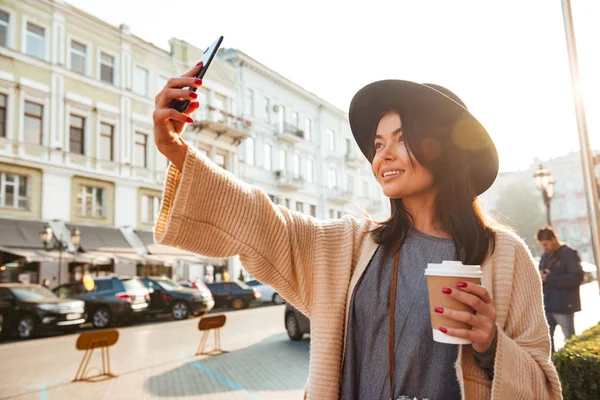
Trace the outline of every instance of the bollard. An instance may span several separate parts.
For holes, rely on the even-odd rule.
[[[81,381],[97,382],[117,377],[118,376],[110,372],[110,364],[109,347],[114,345],[118,341],[119,335],[119,331],[114,330],[107,330],[82,333],[78,338],[76,344],[77,350],[85,350],[83,357],[75,376],[72,382]],[[102,368],[95,367],[88,368],[93,352],[97,348],[101,349],[102,363]],[[99,371],[97,375],[88,375],[89,372],[95,369]]]
[[[203,317],[201,318],[198,325],[198,329],[203,333],[196,355],[216,355],[229,352],[221,349],[220,330],[225,324],[226,320],[226,315],[215,315],[217,316]],[[206,343],[211,330],[214,330],[214,342],[213,349],[209,351],[206,350]]]

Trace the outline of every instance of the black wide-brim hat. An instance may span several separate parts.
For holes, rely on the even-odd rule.
[[[354,138],[365,157],[371,162],[375,134],[379,121],[385,112],[392,110],[402,113],[402,110],[413,110],[421,107],[434,118],[452,122],[452,129],[448,131],[452,143],[458,147],[466,159],[466,165],[476,191],[478,196],[486,191],[494,182],[498,174],[499,162],[496,148],[487,131],[479,121],[471,114],[462,100],[448,89],[435,84],[421,84],[409,81],[399,80],[384,80],[369,84],[358,91],[352,99],[349,110],[349,121]]]

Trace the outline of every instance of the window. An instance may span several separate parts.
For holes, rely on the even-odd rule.
[[[304,136],[305,140],[310,141],[311,139],[311,119],[307,118],[305,120],[305,129]]]
[[[214,160],[217,165],[224,169],[226,169],[226,156],[222,154],[218,153],[216,154],[215,155],[215,160]]]
[[[78,217],[104,218],[105,214],[105,209],[104,192],[102,188],[81,185],[79,191],[77,198],[78,212]]]
[[[308,183],[313,183],[314,181],[314,162],[312,159],[308,159],[307,162],[307,166],[306,179]]]
[[[279,106],[278,121],[278,131],[279,133],[283,133],[285,124],[286,117],[285,114],[285,107],[282,105]]]
[[[85,118],[76,115],[70,114],[70,152],[78,154],[85,154],[84,143],[84,134]]]
[[[72,40],[71,43],[71,67],[70,65],[71,70],[82,74],[86,74],[86,71],[87,46],[78,42]]]
[[[8,46],[9,32],[10,15],[4,11],[0,10],[0,45],[4,46]]]
[[[45,59],[45,28],[39,26],[29,22],[27,22],[26,43],[26,52],[27,54],[40,59]]]
[[[43,105],[27,101],[24,101],[24,142],[32,144],[42,144],[43,114]]]
[[[253,138],[248,138],[245,140],[246,148],[246,163],[249,165],[255,165],[255,143]]]
[[[337,218],[340,219],[342,218],[342,213],[341,211],[337,211]]]
[[[286,197],[285,202],[285,207],[289,209],[290,207],[290,199],[287,199]]]
[[[101,123],[100,128],[100,158],[104,160],[114,161],[114,151],[113,153],[114,145],[114,126],[106,123]]]
[[[140,132],[136,132],[135,137],[134,162],[136,166],[146,168],[147,166],[147,134]]]
[[[314,205],[310,205],[310,215],[314,217],[316,217],[316,206]]]
[[[329,148],[330,151],[335,151],[335,132],[331,129],[327,128],[326,131]]]
[[[329,218],[331,219],[335,218],[335,210],[331,209],[329,211]]]
[[[218,111],[225,111],[225,107],[226,97],[220,94],[216,93],[215,94],[213,98],[213,105],[217,112]],[[221,118],[221,114],[217,114],[217,119]]]
[[[252,89],[247,89],[246,94],[244,106],[245,115],[249,115],[250,116],[254,115],[254,93]]]
[[[0,137],[6,137],[7,113],[7,96],[4,94],[0,94]]]
[[[304,206],[302,202],[296,202],[296,211],[300,212],[304,212]]]
[[[157,78],[157,86],[155,92],[155,96],[159,92],[165,87],[168,82],[169,78],[165,76],[161,75],[160,74]],[[202,106],[206,106],[207,102],[205,100],[204,102],[200,102],[201,107]]]
[[[100,80],[109,83],[114,84],[115,72],[115,58],[112,56],[102,52],[100,55]]]
[[[292,117],[292,126],[296,128],[300,127],[299,126],[299,117],[297,112],[292,112],[291,119]]]
[[[136,66],[135,70],[134,85],[134,92],[144,96],[148,96],[149,73],[147,69],[137,66]]]
[[[329,187],[332,188],[337,188],[337,172],[334,168],[330,168],[329,171]]]
[[[264,147],[264,169],[268,171],[272,171],[272,161],[271,163],[272,158],[271,149],[271,145],[269,144],[265,144]]]
[[[264,115],[265,121],[270,121],[270,107],[271,107],[270,103],[270,99],[267,97],[264,98],[265,104],[265,113]]]
[[[300,157],[298,154],[294,154],[293,157],[293,175],[295,179],[300,179]]]
[[[153,224],[158,215],[159,211],[160,203],[160,198],[157,196],[143,195],[142,198],[141,210],[142,212],[142,222],[148,224]]]
[[[352,144],[350,139],[348,138],[346,138],[346,154],[351,154]]]
[[[363,181],[362,184],[362,195],[365,199],[366,198],[369,196],[369,186],[367,181]]]
[[[354,178],[352,175],[348,175],[347,178],[347,186],[346,188],[347,192],[352,193],[354,192]]]
[[[285,149],[280,149],[280,168],[282,171],[286,171],[287,170],[287,166],[286,153]]]
[[[28,210],[30,205],[29,202],[29,193],[28,178],[27,176],[4,172],[0,172],[0,207]]]

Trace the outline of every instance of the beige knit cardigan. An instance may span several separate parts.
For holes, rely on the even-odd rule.
[[[257,279],[273,287],[311,320],[311,337],[309,379],[306,388],[308,399],[337,399],[339,395],[350,296],[378,246],[368,233],[374,224],[348,216],[341,219],[324,221],[274,205],[262,190],[246,183],[220,168],[202,154],[189,148],[182,171],[171,165],[165,183],[163,203],[155,228],[155,240],[159,243],[214,257],[240,256],[243,266]],[[497,315],[498,337],[493,382],[478,366],[468,346],[461,346],[455,366],[463,399],[532,400],[561,398],[561,388],[557,373],[550,359],[550,340],[542,302],[541,282],[530,253],[523,241],[508,231],[498,230],[495,252],[481,265],[484,272],[482,283],[490,292],[495,304]]]

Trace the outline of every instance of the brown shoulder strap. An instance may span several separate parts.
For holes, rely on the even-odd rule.
[[[395,303],[397,286],[397,282],[399,258],[399,252],[396,250],[394,257],[390,294],[389,317],[389,352],[388,356],[389,370],[390,398],[393,398],[393,383],[394,373],[395,355],[394,351],[395,337]]]

